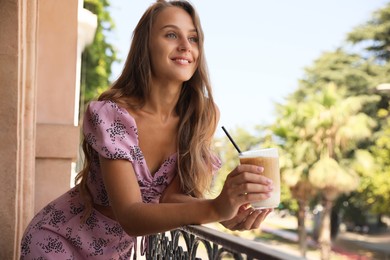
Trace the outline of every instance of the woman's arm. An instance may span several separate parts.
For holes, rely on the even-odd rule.
[[[257,229],[267,216],[273,209],[259,210],[255,210],[248,204],[240,206],[237,214],[232,218],[228,220],[222,221],[220,223],[227,228],[231,230],[248,230]],[[181,203],[195,201],[199,199],[183,193],[180,187],[180,181],[178,175],[177,175],[170,184],[166,189],[162,195],[160,199],[160,203]]]
[[[125,160],[111,160],[100,157],[101,166],[103,178],[113,211],[117,220],[128,234],[132,236],[144,235],[168,230],[191,223],[198,224],[217,220],[219,218],[217,214],[213,209],[211,201],[200,201],[195,203],[178,205],[174,204],[147,204],[142,202],[140,189],[131,163]],[[194,212],[193,207],[197,208],[199,215]]]
[[[115,217],[127,233],[132,236],[136,236],[156,233],[173,229],[182,226],[192,224],[202,224],[230,219],[237,214],[240,206],[267,197],[265,185],[257,185],[266,183],[265,178],[261,176],[259,167],[248,165],[242,165],[236,168],[228,177],[223,190],[217,198],[210,200],[193,200],[182,203],[171,203],[149,204],[143,203],[139,186],[131,163],[125,160],[112,160],[100,157],[102,174],[105,185]]]
[[[180,179],[178,175],[177,174],[168,186],[164,191],[160,198],[160,203],[179,203],[195,201],[199,200],[199,199],[183,193],[181,188],[180,185]]]

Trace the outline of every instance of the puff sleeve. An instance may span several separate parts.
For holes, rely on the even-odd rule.
[[[139,161],[142,156],[138,144],[138,136],[134,118],[131,117],[126,110],[120,107],[115,103],[111,101],[92,101],[89,105],[85,114],[83,124],[83,131],[84,137],[89,145],[100,155],[109,159],[123,159],[131,161],[129,162]]]

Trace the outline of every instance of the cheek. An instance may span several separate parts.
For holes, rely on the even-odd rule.
[[[150,52],[150,60],[151,66],[153,70],[158,69],[162,66],[163,60],[163,56],[161,52],[157,49],[155,48],[150,50],[153,50],[151,51]]]
[[[198,52],[194,52],[193,57],[195,61],[195,68],[198,68],[199,64],[199,52],[197,51]]]
[[[150,58],[154,63],[158,62],[163,54],[163,50],[159,44],[149,44],[149,50]]]
[[[195,48],[195,46],[192,50],[192,54],[194,59],[197,61],[199,60],[200,52],[198,47]]]

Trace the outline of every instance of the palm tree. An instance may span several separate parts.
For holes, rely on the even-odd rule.
[[[312,185],[319,189],[322,196],[323,211],[321,220],[319,238],[322,259],[329,259],[331,250],[330,219],[331,210],[335,201],[341,194],[348,193],[356,189],[359,183],[359,177],[350,166],[352,161],[348,155],[356,149],[356,143],[362,139],[369,138],[375,125],[374,120],[365,114],[360,112],[364,104],[378,99],[374,96],[367,96],[363,95],[359,96],[345,97],[342,88],[337,89],[335,84],[329,83],[322,92],[317,93],[309,103],[313,106],[315,112],[312,117],[307,123],[313,134],[312,141],[314,142],[319,160],[309,169],[309,180]]]
[[[310,137],[305,129],[305,122],[311,117],[310,110],[305,109],[305,104],[295,102],[291,100],[285,106],[277,105],[277,112],[279,116],[272,128],[273,133],[281,139],[280,146],[281,153],[280,158],[280,164],[283,183],[289,187],[292,197],[297,200],[298,208],[296,215],[298,228],[300,254],[305,257],[307,249],[307,234],[305,225],[306,213],[306,209],[311,197],[316,193],[316,189],[310,182],[308,178],[308,174],[310,167],[316,160],[313,144],[310,140]]]
[[[357,149],[356,145],[357,141],[369,137],[375,124],[371,118],[360,112],[365,102],[371,102],[378,98],[371,96],[358,96],[345,98],[345,91],[341,88],[337,88],[334,83],[325,84],[322,91],[318,91],[308,95],[300,102],[289,100],[288,104],[278,107],[279,118],[273,127],[274,133],[282,139],[283,155],[281,162],[284,182],[289,186],[293,196],[298,202],[298,228],[300,237],[301,253],[305,255],[306,245],[306,235],[304,225],[304,211],[313,194],[317,191],[321,194],[324,209],[320,226],[320,235],[319,240],[323,259],[329,259],[331,242],[330,235],[330,212],[335,200],[342,194],[356,189],[358,182],[358,176],[349,166],[351,162],[351,154]]]

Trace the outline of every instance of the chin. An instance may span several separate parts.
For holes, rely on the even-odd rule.
[[[177,80],[183,83],[191,79],[193,75],[189,75],[191,76],[182,77],[178,77]]]
[[[183,83],[189,80],[193,77],[194,73],[192,72],[185,72],[181,71],[183,72],[177,72],[169,75],[168,78],[169,78],[173,81],[178,81]]]

